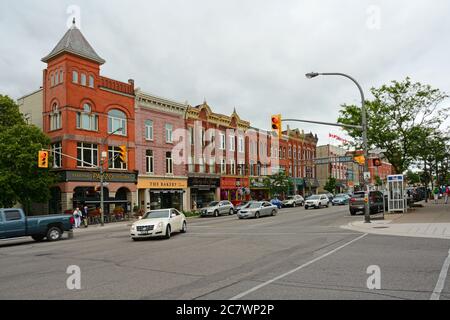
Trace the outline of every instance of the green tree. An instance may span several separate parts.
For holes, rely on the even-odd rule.
[[[336,189],[336,178],[332,177],[330,177],[327,181],[324,187],[325,190],[331,193],[335,193]]]
[[[0,110],[4,110],[8,114],[0,113],[0,207],[10,207],[18,203],[22,204],[26,212],[29,212],[33,202],[42,203],[48,201],[50,197],[49,187],[56,182],[55,175],[50,172],[49,169],[42,169],[37,167],[38,151],[50,145],[50,140],[40,129],[33,125],[27,125],[20,113],[18,106],[9,97],[0,95]]]
[[[264,179],[264,183],[265,187],[269,189],[270,196],[276,196],[283,195],[287,194],[289,190],[293,190],[294,186],[292,181],[284,171],[281,171],[277,173],[267,177]]]
[[[448,116],[448,108],[444,108],[441,103],[446,99],[448,95],[430,86],[412,82],[409,77],[400,82],[392,81],[390,85],[384,85],[379,88],[372,88],[371,92],[374,97],[373,101],[366,101],[366,105],[368,124],[368,142],[369,148],[379,148],[386,149],[385,155],[397,173],[402,173],[407,170],[410,164],[417,158],[421,148],[421,139],[427,136],[429,132],[438,129]],[[361,111],[360,106],[343,104],[338,121],[345,124],[361,125]],[[354,138],[356,147],[361,149],[362,141],[362,133],[360,129],[345,128],[349,135]]]
[[[421,178],[419,173],[415,172],[411,171],[413,170],[408,170],[406,173],[406,178],[409,184],[417,184],[421,182]]]

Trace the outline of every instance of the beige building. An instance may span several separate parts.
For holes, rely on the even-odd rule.
[[[336,179],[337,192],[344,192],[348,190],[350,186],[354,185],[355,167],[353,162],[343,162],[339,161],[339,157],[345,157],[348,151],[344,148],[328,144],[326,145],[318,146],[316,154],[316,164],[317,176],[320,186],[318,192],[325,192],[324,187],[328,179],[332,177]]]
[[[25,120],[30,124],[35,125],[41,129],[43,129],[43,88],[22,97],[17,100],[19,107],[20,112],[24,115]]]

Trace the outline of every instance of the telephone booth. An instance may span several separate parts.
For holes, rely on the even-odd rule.
[[[403,212],[403,213],[407,211],[407,200],[405,194],[404,175],[388,175],[387,179],[388,203],[388,212]]]

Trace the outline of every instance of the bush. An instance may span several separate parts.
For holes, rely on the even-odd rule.
[[[186,217],[195,217],[200,215],[200,212],[184,211],[183,212]]]

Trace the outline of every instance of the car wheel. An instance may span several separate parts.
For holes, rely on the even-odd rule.
[[[353,210],[350,210],[350,214],[353,216],[357,213]]]
[[[171,237],[171,228],[169,224],[166,228],[166,232],[165,237],[166,239],[170,239]]]
[[[56,227],[50,227],[47,232],[47,234],[46,236],[48,241],[55,241],[60,240],[60,239],[62,236],[62,232],[60,228]]]
[[[258,219],[260,218],[260,213],[258,212],[255,213],[255,218]]]
[[[271,215],[274,216],[277,214],[276,210],[272,210],[272,211]]]
[[[187,225],[186,221],[184,221],[182,227],[181,231],[179,232],[183,233],[186,233],[187,231]]]
[[[42,241],[45,237],[45,235],[33,235],[35,236],[31,236],[33,240],[36,240],[34,241],[38,242]]]
[[[229,215],[233,215],[234,214],[234,210],[232,209],[230,209]]]
[[[327,203],[326,207],[328,208],[329,207],[329,203]]]
[[[219,215],[219,213],[217,209],[215,212],[214,210],[214,217],[218,217]]]
[[[307,209],[308,211],[308,206],[304,206],[306,211]]]

